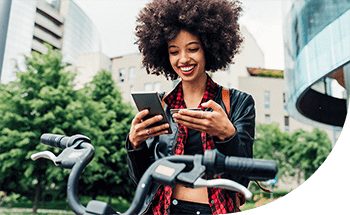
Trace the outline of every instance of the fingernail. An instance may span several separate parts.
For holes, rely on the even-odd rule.
[[[158,118],[160,120],[163,118],[162,115],[159,115]]]

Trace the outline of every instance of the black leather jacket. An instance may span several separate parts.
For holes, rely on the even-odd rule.
[[[229,156],[248,157],[252,158],[252,152],[255,130],[255,111],[254,100],[250,95],[235,89],[230,89],[230,101],[231,109],[229,114],[229,118],[237,130],[236,134],[229,140],[220,143],[214,136],[214,143],[219,152]],[[129,175],[136,186],[143,174],[154,161],[165,156],[173,155],[173,147],[178,134],[178,129],[177,124],[173,122],[170,112],[166,104],[164,108],[169,119],[173,134],[161,135],[153,138],[149,138],[143,146],[137,150],[133,150],[129,141],[129,136],[126,140],[126,147],[128,156],[127,160],[129,168]],[[148,209],[154,195],[160,185],[154,185],[151,189],[144,203],[141,213]],[[225,178],[229,178],[247,187],[249,182],[246,178],[228,174],[221,177]],[[227,111],[222,100],[222,86],[220,86],[219,91],[214,101],[222,106],[225,112]],[[163,97],[165,93],[161,93],[160,96]]]

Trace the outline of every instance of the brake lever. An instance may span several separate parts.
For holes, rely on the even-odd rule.
[[[245,197],[246,199],[251,200],[252,198],[252,193],[245,187],[237,182],[226,179],[218,179],[206,180],[202,178],[198,178],[193,184],[193,188],[208,187],[213,187],[220,188],[237,192],[242,193]]]
[[[31,159],[34,161],[40,158],[44,158],[52,161],[55,165],[55,166],[59,166],[59,163],[56,162],[57,158],[51,151],[41,151],[43,152],[39,152],[31,155]]]

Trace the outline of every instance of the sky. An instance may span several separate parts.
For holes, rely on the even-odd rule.
[[[151,0],[74,0],[89,17],[98,29],[101,36],[102,48],[101,52],[109,57],[115,57],[138,52],[137,46],[133,43],[136,41],[135,35],[136,19],[141,9]],[[282,11],[282,7],[291,0],[241,0],[243,8],[243,15],[240,19],[240,24],[245,26],[255,39],[265,56],[265,69],[284,69],[283,29]]]

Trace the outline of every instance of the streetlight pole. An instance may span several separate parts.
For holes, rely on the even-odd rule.
[[[347,105],[347,110],[349,109],[350,101],[349,102],[350,98],[350,62],[349,62],[344,66],[343,70],[344,69],[343,71],[344,75],[345,86],[347,94],[347,99],[346,97],[347,101],[346,103]]]

